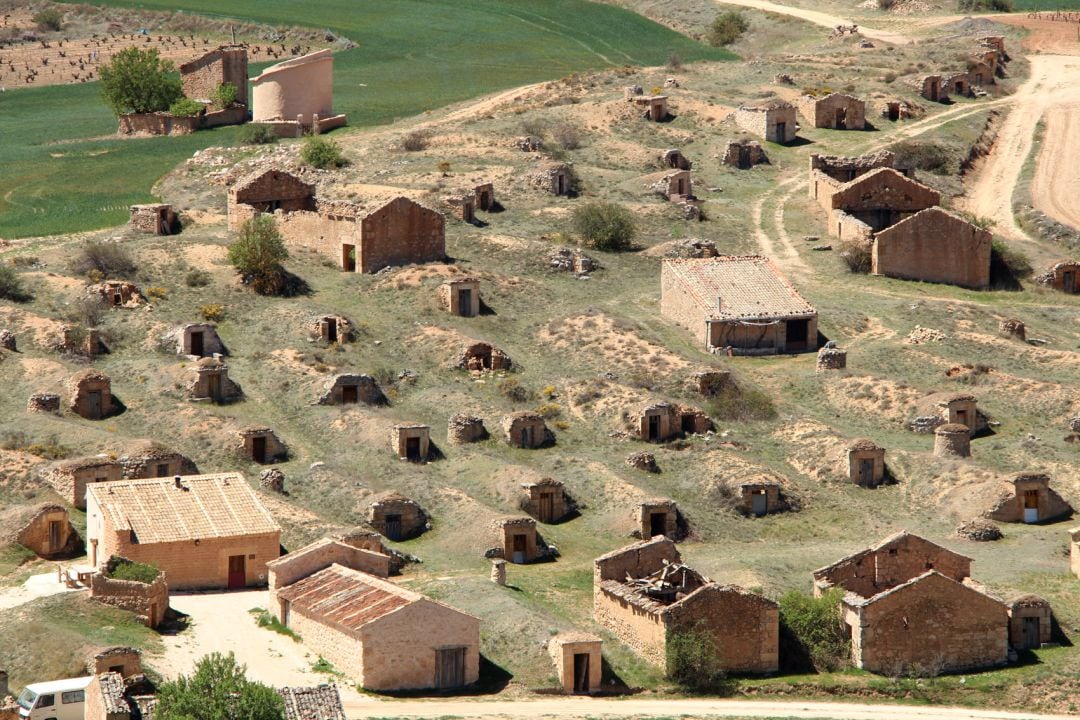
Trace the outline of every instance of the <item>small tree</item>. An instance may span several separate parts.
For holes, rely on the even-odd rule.
[[[103,278],[122,278],[134,274],[137,268],[134,260],[130,254],[120,245],[103,241],[90,240],[78,249],[72,258],[71,263],[72,270],[78,274],[87,274],[97,281]]]
[[[215,653],[205,656],[196,663],[195,672],[190,676],[181,675],[175,681],[165,682],[159,688],[155,717],[159,720],[220,720],[224,718],[231,720],[282,720],[284,716],[284,702],[271,687],[247,679],[245,666],[236,661],[234,654],[224,655]]]
[[[0,299],[4,299],[16,302],[27,302],[32,299],[32,295],[24,287],[22,280],[13,267],[5,264],[0,264]]]
[[[276,294],[282,290],[285,280],[285,273],[282,263],[290,257],[273,218],[267,215],[258,215],[244,222],[240,230],[238,240],[229,246],[228,255],[230,263],[242,274],[245,283],[251,285],[254,290],[260,294],[269,295]]]
[[[223,83],[216,88],[211,99],[214,107],[218,109],[225,109],[237,102],[238,90],[235,84],[231,83]]]
[[[62,21],[63,17],[60,11],[54,8],[46,8],[36,13],[32,18],[39,32],[58,31],[62,29]]]
[[[311,166],[322,169],[340,167],[346,164],[340,148],[334,141],[320,136],[310,136],[304,142],[300,154],[302,160]]]
[[[844,593],[840,588],[833,588],[817,599],[793,590],[782,596],[779,603],[783,650],[781,654],[791,666],[787,669],[802,671],[813,670],[818,671],[838,669],[848,661],[849,643],[842,617],[840,603]]]
[[[182,97],[181,84],[172,63],[160,57],[156,49],[142,50],[135,47],[129,47],[117,53],[111,61],[100,68],[99,75],[104,99],[116,114],[157,112],[167,110],[175,102]]]
[[[703,624],[697,627],[672,633],[666,644],[666,664],[668,677],[685,688],[692,691],[721,692],[725,690],[727,685],[726,670],[722,667],[714,641],[704,629]]]
[[[636,234],[636,225],[630,212],[620,205],[614,203],[592,202],[577,207],[574,211],[572,220],[574,229],[590,247],[606,251],[620,251],[629,249]]]
[[[709,28],[707,35],[707,39],[710,44],[717,47],[729,45],[738,40],[749,28],[749,22],[741,12],[735,11],[727,11],[717,16]]]

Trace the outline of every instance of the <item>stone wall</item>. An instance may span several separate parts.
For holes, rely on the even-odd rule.
[[[88,483],[122,480],[122,469],[119,462],[107,458],[95,459],[80,461],[73,461],[55,466],[46,474],[45,479],[54,490],[67,502],[78,509],[86,510],[86,488]]]
[[[837,586],[862,597],[869,597],[908,581],[932,569],[946,577],[958,582],[970,577],[971,559],[913,535],[904,534],[875,548],[850,556],[828,567],[814,573],[816,587]]]
[[[988,287],[990,279],[991,247],[992,233],[976,226],[958,216],[935,207],[922,211],[876,234],[872,249],[872,273],[898,278],[950,284],[977,289]]]
[[[166,574],[161,572],[151,584],[109,578],[99,571],[91,575],[90,596],[97,601],[124,609],[133,613],[149,627],[154,628],[162,623],[169,606],[169,587]]]
[[[323,539],[271,561],[267,566],[269,593],[276,600],[275,591],[336,564],[378,577],[389,577],[391,556],[370,550],[354,547],[339,541]]]
[[[119,673],[107,672],[95,675],[85,690],[85,701],[83,715],[84,720],[128,720],[131,716],[131,710],[125,698],[125,691],[124,679]]]
[[[661,667],[666,666],[666,646],[667,634],[665,625],[658,614],[647,611],[624,598],[598,588],[594,595],[594,620],[650,664]]]
[[[367,521],[369,525],[393,541],[406,540],[421,534],[428,529],[428,521],[425,512],[416,502],[398,495],[393,495],[372,502],[368,509]]]
[[[551,444],[553,440],[553,435],[547,427],[543,417],[536,413],[528,411],[519,411],[509,415],[503,420],[502,427],[504,438],[509,445],[519,448],[539,448]]]
[[[839,93],[832,93],[820,98],[805,96],[797,102],[799,109],[809,121],[812,127],[819,128],[861,130],[865,128],[865,102],[852,96]]]
[[[600,557],[594,561],[594,592],[598,594],[600,582],[607,580],[624,581],[627,576],[636,577],[643,577],[659,570],[667,563],[681,564],[681,556],[674,542],[666,538],[636,543]]]
[[[865,485],[861,471],[861,466],[864,461],[872,464],[872,470],[870,474],[870,486],[876,486],[884,480],[885,474],[885,450],[869,441],[859,441],[849,448],[847,454],[847,476],[854,484]]]
[[[236,100],[245,106],[248,101],[248,59],[246,46],[222,46],[194,60],[180,66],[182,89],[184,96],[207,104],[213,100],[219,87],[227,82],[237,88]]]
[[[19,513],[14,527],[0,527],[0,532],[14,532],[14,540],[40,557],[49,559],[77,556],[82,547],[82,539],[71,523],[68,511],[60,505],[44,504]]]
[[[171,205],[163,204],[143,204],[130,206],[130,214],[129,227],[138,232],[159,235],[171,235],[177,233],[180,227],[176,214],[173,210]]]
[[[807,346],[800,351],[805,352],[817,350],[817,315],[806,318],[778,318],[773,320],[750,323],[714,321],[708,323],[708,348],[729,348],[732,355],[763,355],[789,352],[787,341],[787,321],[805,319],[807,323]]]
[[[449,417],[447,435],[449,444],[458,445],[481,441],[490,436],[484,425],[483,419],[479,417],[460,414]]]
[[[564,486],[562,482],[549,478],[545,478],[539,482],[523,485],[521,499],[519,505],[522,510],[543,523],[553,523],[562,519],[567,513],[567,506]]]
[[[334,377],[324,385],[324,393],[318,400],[319,405],[336,405],[356,403],[362,403],[368,405],[381,405],[386,404],[387,400],[377,382],[373,377],[366,375],[347,374]]]
[[[769,106],[760,108],[742,107],[738,108],[735,113],[735,122],[742,129],[768,141],[786,144],[793,141],[797,136],[798,128],[796,108],[788,103],[774,103]],[[784,131],[782,137],[778,130],[778,123],[784,123]]]
[[[556,677],[562,690],[567,693],[574,693],[576,684],[575,671],[575,655],[581,654],[588,655],[587,692],[592,693],[601,690],[602,668],[602,641],[599,637],[582,633],[568,633],[554,636],[549,642],[548,650],[555,666]]]
[[[480,288],[479,281],[472,279],[465,279],[447,282],[439,287],[440,305],[453,316],[474,317],[480,314],[481,307]],[[470,291],[468,306],[462,303],[462,290]]]
[[[1038,649],[1042,644],[1052,642],[1053,618],[1053,611],[1048,601],[1033,595],[1026,595],[1007,602],[1007,610],[1009,618],[1009,642],[1012,647],[1018,649]],[[1027,637],[1025,631],[1025,624],[1031,620],[1038,621],[1038,632],[1036,638]]]
[[[703,346],[708,346],[710,338],[706,311],[685,288],[674,272],[670,271],[664,262],[661,266],[661,314],[664,318],[677,324],[689,330],[700,341]]]
[[[540,543],[536,527],[536,522],[531,518],[511,518],[493,521],[492,527],[495,546],[488,554],[497,557],[501,557],[511,562],[515,562],[515,538],[520,537],[525,538],[522,542],[524,546],[520,559],[521,563],[528,563],[541,558],[543,547]]]
[[[1062,292],[1073,294],[1080,294],[1080,263],[1074,262],[1059,262],[1035,278],[1036,282],[1040,284]]]
[[[123,114],[119,116],[117,134],[122,135],[185,135],[192,134],[198,129],[201,119],[198,115],[189,117],[176,117],[167,112],[158,112],[154,113],[139,113]]]
[[[110,377],[100,372],[92,370],[86,370],[71,377],[68,381],[67,385],[70,396],[68,407],[74,413],[86,419],[95,420],[103,419],[114,413],[117,408],[112,398]]]
[[[267,428],[252,428],[238,432],[239,440],[236,446],[236,450],[242,457],[256,462],[269,463],[288,458],[288,448],[276,435],[273,431]],[[254,442],[255,438],[263,438],[265,442],[265,454],[262,461],[254,456]]]
[[[323,619],[301,608],[291,607],[288,613],[287,626],[302,637],[304,646],[315,656],[324,658],[349,679],[358,683],[363,683],[363,646],[359,638],[324,623]],[[281,614],[280,604],[275,603],[274,612]]]
[[[430,426],[418,424],[403,424],[394,426],[391,430],[391,446],[399,458],[421,462],[425,462],[430,456]],[[415,457],[409,457],[408,440],[417,439],[419,443],[418,450]]]
[[[683,632],[704,633],[710,641],[723,669],[733,673],[770,673],[779,670],[779,607],[777,603],[762,596],[737,587],[709,584],[699,589],[682,601],[671,606],[664,612],[669,637],[673,634]]]
[[[358,248],[357,267],[360,272],[373,273],[386,267],[419,263],[443,261],[446,257],[445,240],[445,221],[442,214],[403,197],[399,197],[363,218],[361,222],[363,246]]]

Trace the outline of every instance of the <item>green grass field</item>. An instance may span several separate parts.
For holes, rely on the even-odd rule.
[[[400,0],[378,4],[332,0],[313,6],[275,0],[271,2],[190,0],[177,3],[153,0],[136,3],[113,2],[109,5],[203,12],[268,23],[322,26],[355,40],[360,47],[339,55],[335,67],[335,109],[347,113],[352,126],[366,126],[388,122],[497,90],[609,66],[662,64],[675,51],[684,61],[731,58],[731,54],[702,45],[628,11],[580,0],[557,0],[536,4],[488,0]],[[19,90],[0,94],[0,164],[5,170],[0,180],[0,238],[77,232],[122,223],[129,203],[150,201],[153,181],[200,148],[231,143],[236,129],[201,132],[191,137],[124,140],[113,137],[116,121],[101,101],[97,84]]]

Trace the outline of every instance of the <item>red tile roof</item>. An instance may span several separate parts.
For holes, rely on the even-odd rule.
[[[345,629],[356,630],[401,608],[426,599],[424,596],[373,576],[335,564],[282,589],[277,594],[279,598],[290,601],[293,608],[299,609]]]
[[[697,304],[704,308],[708,319],[719,321],[754,320],[816,316],[817,310],[801,296],[769,259],[762,256],[727,256],[697,259],[670,259],[664,261],[664,270],[671,273]]]

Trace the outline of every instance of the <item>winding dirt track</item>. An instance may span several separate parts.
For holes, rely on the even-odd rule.
[[[1051,108],[1046,112],[1045,140],[1039,156],[1032,189],[1035,207],[1061,223],[1080,230],[1080,88],[1070,87],[1074,100],[1069,104]],[[1074,58],[1073,68],[1075,73],[1080,71],[1080,58]]]
[[[849,26],[853,24],[850,20],[818,11],[782,5],[766,0],[718,0],[719,4],[741,6],[799,18],[811,23],[830,28],[834,28],[841,25]],[[872,39],[895,44],[907,44],[913,41],[911,37],[898,33],[874,29],[859,25],[859,32],[862,36]]]

